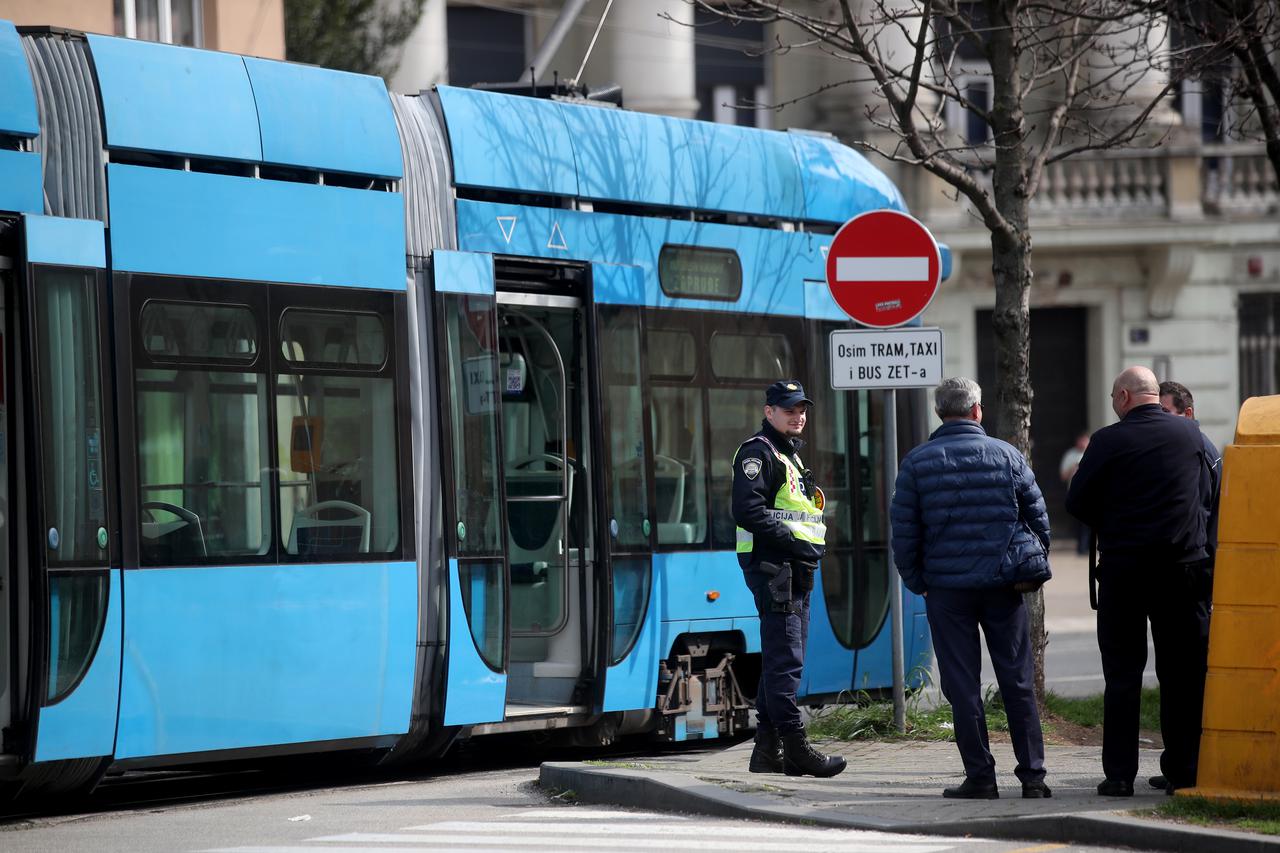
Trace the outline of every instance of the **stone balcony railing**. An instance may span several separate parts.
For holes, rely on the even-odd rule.
[[[1087,152],[1047,166],[1030,207],[1034,223],[1117,220],[1192,220],[1206,218],[1261,218],[1280,214],[1280,184],[1262,145],[1255,144],[1228,144],[1185,147]],[[928,221],[980,227],[967,201],[957,205],[952,192],[941,191],[935,178],[930,192],[923,192],[912,210],[922,207]],[[991,168],[988,157],[976,162],[971,173],[990,188]]]
[[[1212,215],[1243,215],[1274,216],[1280,206],[1280,191],[1275,170],[1260,145],[1206,145],[1202,151],[1201,176],[1201,198],[1205,213]]]

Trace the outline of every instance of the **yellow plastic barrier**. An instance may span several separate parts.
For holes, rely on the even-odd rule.
[[[1219,540],[1215,570],[1209,653],[1197,787],[1177,793],[1226,799],[1280,799],[1280,395],[1247,399],[1241,409],[1234,443],[1225,449],[1220,503]]]

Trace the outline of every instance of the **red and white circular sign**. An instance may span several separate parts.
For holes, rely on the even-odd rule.
[[[893,210],[878,210],[861,214],[847,221],[835,235],[829,249],[826,266],[826,279],[834,299],[849,316],[862,325],[877,328],[890,328],[905,324],[923,312],[934,296],[940,283],[942,266],[939,247],[924,225],[909,215]]]

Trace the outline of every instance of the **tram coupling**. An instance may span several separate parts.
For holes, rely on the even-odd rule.
[[[666,661],[661,661],[658,682],[658,704],[659,720],[656,735],[659,740],[678,741],[730,737],[747,726],[752,705],[741,688],[733,667],[735,655],[726,651],[717,665],[695,671],[694,657],[689,654],[674,656],[674,668]]]

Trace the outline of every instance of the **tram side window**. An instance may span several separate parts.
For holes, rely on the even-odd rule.
[[[280,345],[286,371],[277,375],[275,395],[279,462],[280,539],[283,554],[312,558],[349,558],[394,552],[399,546],[399,499],[394,382],[389,355],[387,318],[375,313],[286,308],[280,318]]]
[[[791,348],[785,335],[768,333],[764,328],[752,329],[750,320],[734,317],[736,332],[717,331],[710,339],[711,368],[716,384],[710,391],[710,429],[711,447],[721,450],[711,461],[711,490],[716,499],[711,502],[713,548],[732,551],[736,546],[736,528],[731,512],[733,448],[758,430],[763,418],[762,389],[778,379],[797,374]]]
[[[146,300],[139,314],[141,349],[135,382],[141,564],[150,565],[198,563],[213,559],[260,556],[269,552],[267,377],[259,369],[258,327],[248,305],[170,300]]]
[[[651,411],[653,433],[657,539],[659,544],[681,546],[703,544],[706,540],[706,465],[701,388],[655,387],[651,389],[653,404]]]

